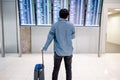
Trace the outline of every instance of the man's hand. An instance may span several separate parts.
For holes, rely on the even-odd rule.
[[[47,51],[43,48],[42,47],[41,52],[45,53],[43,52],[45,52]]]

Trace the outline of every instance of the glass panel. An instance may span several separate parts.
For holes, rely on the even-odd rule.
[[[99,23],[101,15],[99,14],[101,14],[101,10],[102,0],[88,0],[87,5],[86,15],[85,26],[99,26]]]
[[[2,38],[1,40],[2,35],[1,34],[1,29],[0,32],[0,52],[1,54],[2,42]],[[1,24],[0,26],[1,28]]]
[[[84,22],[84,18],[85,14],[84,16],[85,12],[85,3],[84,5],[85,1],[86,0],[71,0],[70,3],[70,22],[74,24],[79,24],[79,26],[83,26]]]
[[[4,42],[5,46],[4,44],[5,48],[5,52],[8,53],[16,53],[17,51],[17,33],[16,29],[17,31],[16,26],[16,18],[15,14],[16,16],[15,7],[15,2],[11,1],[3,1],[2,6],[3,10],[2,8],[3,12],[2,10],[3,14],[3,20],[4,34]]]
[[[61,8],[65,8],[69,9],[70,13],[70,17],[69,18],[70,22],[79,26],[99,26],[101,15],[100,16],[101,12],[102,4],[103,0],[19,0],[19,4],[20,18],[20,24],[23,25],[44,25],[44,24],[46,25],[57,22],[59,17],[59,12]]]
[[[20,0],[18,1],[19,5],[19,9],[20,13],[19,11],[20,19],[20,25],[35,25],[35,11],[34,4],[34,0]]]
[[[53,5],[53,23],[57,22],[59,17],[59,13],[60,9],[64,8],[68,9],[69,5],[67,4],[69,3],[68,0],[54,0]]]
[[[36,15],[37,21],[37,25],[46,24],[50,24],[51,22],[51,0],[36,0]]]
[[[2,42],[2,28],[1,15],[1,11],[2,13],[1,9],[2,5],[1,7],[1,2],[0,4],[0,52],[1,54]]]

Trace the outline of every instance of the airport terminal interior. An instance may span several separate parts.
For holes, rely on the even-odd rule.
[[[42,63],[42,55],[41,50],[45,43],[47,38],[47,36],[51,27],[51,24],[56,23],[59,17],[58,13],[61,8],[65,8],[69,9],[70,14],[69,19],[70,22],[74,24],[75,28],[75,39],[73,39],[73,45],[74,51],[73,49],[72,68],[72,80],[120,80],[120,69],[119,71],[120,63],[120,8],[120,0],[0,0],[0,80],[34,80],[34,68],[36,64],[38,64]],[[52,80],[52,73],[54,60],[53,58],[54,54],[53,47],[53,42],[52,42],[49,47],[47,51],[44,54],[45,76],[45,80]],[[58,80],[64,80],[66,79],[66,75],[64,61],[62,61],[61,66],[59,73]]]

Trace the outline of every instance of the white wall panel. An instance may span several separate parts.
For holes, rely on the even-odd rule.
[[[119,3],[120,1],[120,0],[102,0],[106,3]]]
[[[48,33],[50,29],[50,27],[32,27],[31,32],[31,36],[32,40],[31,45],[32,43],[32,52],[35,53],[40,52],[40,51],[44,45],[46,41],[48,34]],[[48,48],[47,52],[51,52],[49,53],[53,52],[53,41]],[[76,52],[76,39],[73,39],[73,42],[74,52]]]
[[[3,0],[2,4],[3,8],[3,17],[4,29],[5,43],[5,52],[11,53],[16,52],[17,52],[17,45],[16,30],[16,20],[15,5],[15,1],[11,0],[8,1],[4,0]]]
[[[3,8],[4,12],[3,10],[4,16],[3,14],[4,20],[4,24],[5,32],[4,30],[5,36],[5,46],[6,52],[15,52],[17,51],[16,28],[16,23],[15,4],[15,0],[2,0],[3,2]],[[77,39],[73,40],[74,52],[81,52],[79,53],[87,52],[85,53],[93,52],[97,52],[98,40],[98,27],[76,27],[76,38]],[[44,44],[46,40],[48,32],[50,27],[32,27],[31,33],[32,47],[32,52],[40,52],[40,51]],[[103,8],[104,8],[103,14],[102,25],[102,33],[101,38],[102,40],[101,47],[104,53],[105,45],[105,41],[106,27],[105,29],[107,22],[106,23],[107,19],[107,9],[110,8],[119,8],[119,6],[120,0],[104,0],[105,4]],[[48,49],[48,52],[52,52],[53,50],[52,43]]]
[[[77,53],[97,53],[98,51],[98,46],[99,32],[99,28],[97,27],[77,27],[76,30],[76,39],[77,43],[76,41],[77,45],[76,43],[77,49]]]
[[[98,36],[99,28],[97,27],[76,27],[76,36],[74,40],[73,41],[74,53],[96,53],[98,50]],[[32,36],[32,51],[33,53],[40,52],[41,49],[45,43],[49,29],[51,27],[33,27],[32,30],[32,34],[31,32]],[[51,44],[48,49],[47,52],[53,52],[53,44]]]
[[[1,0],[0,3],[0,52],[1,54],[2,43],[1,45],[2,41],[2,28],[1,15]]]
[[[32,51],[33,53],[37,53],[40,52],[46,41],[47,37],[50,27],[32,27],[31,30],[31,36],[32,40],[31,38],[32,42],[31,40],[32,47]],[[51,44],[48,49],[47,52],[53,52],[53,44]]]
[[[101,29],[101,45],[100,43],[101,47],[100,45],[101,51],[103,53],[105,53],[105,46],[107,45],[105,45],[107,37],[106,34],[107,34],[107,30],[108,16],[108,9],[111,8],[120,8],[120,2],[116,3],[104,3],[103,8],[102,20],[101,24],[102,22]],[[115,1],[117,0],[112,0]]]
[[[111,15],[108,17],[108,21],[107,32],[107,41],[113,43],[120,45],[120,14],[113,14],[115,15]]]

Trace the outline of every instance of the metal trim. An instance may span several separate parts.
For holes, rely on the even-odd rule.
[[[1,48],[3,49],[1,49],[2,53],[1,56],[4,57],[5,57],[5,50],[4,37],[4,21],[3,23],[4,20],[3,15],[3,11],[2,0],[1,3],[1,25],[2,37],[2,44]]]
[[[15,6],[16,10],[15,8],[16,14],[16,23],[17,31],[16,29],[17,33],[17,48],[18,56],[21,57],[22,56],[21,49],[20,34],[20,28],[19,23],[19,19],[18,15],[19,17],[18,13],[19,15],[18,8],[18,0],[15,0]]]

